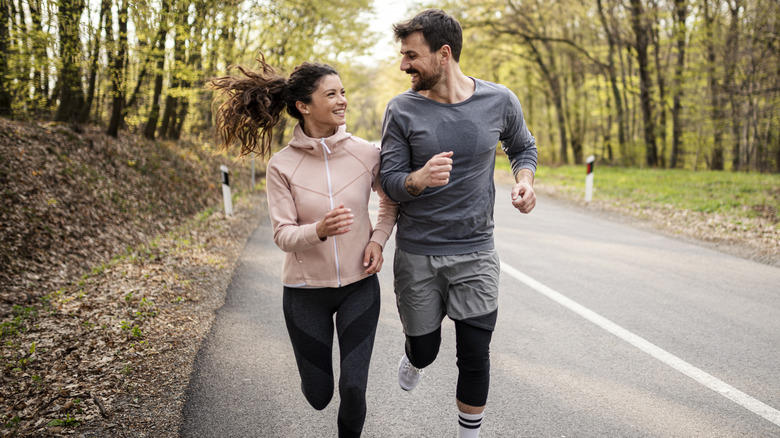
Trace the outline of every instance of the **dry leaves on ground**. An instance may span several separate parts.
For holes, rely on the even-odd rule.
[[[130,136],[113,139],[92,128],[75,130],[59,124],[26,124],[0,119],[0,181],[2,185],[0,249],[0,319],[2,334],[0,377],[0,436],[176,436],[184,392],[194,356],[222,300],[236,260],[247,238],[263,216],[264,192],[249,190],[248,165],[214,155],[209,149],[189,142],[151,142]],[[234,218],[225,218],[221,211],[221,164],[230,165],[236,205]]]
[[[183,398],[194,357],[214,318],[214,312],[221,304],[236,261],[247,238],[264,214],[262,192],[238,199],[235,218],[225,218],[221,212],[194,219],[126,256],[107,264],[74,285],[53,296],[30,322],[26,330],[13,338],[13,349],[4,348],[3,355],[14,362],[16,369],[5,369],[2,374],[5,421],[14,427],[4,430],[4,435],[15,433],[21,436],[51,435],[164,437],[177,435]]]

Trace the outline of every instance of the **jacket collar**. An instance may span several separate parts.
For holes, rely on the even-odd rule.
[[[299,122],[294,128],[293,136],[288,145],[298,149],[306,153],[322,157],[323,151],[322,139],[309,137],[305,134]],[[329,137],[325,137],[324,141],[328,149],[330,154],[334,153],[341,148],[342,141],[352,136],[346,130],[346,125],[341,125],[335,134]]]

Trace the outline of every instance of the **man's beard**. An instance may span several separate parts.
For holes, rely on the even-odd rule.
[[[438,69],[430,75],[424,75],[418,71],[414,69],[410,69],[406,71],[407,74],[416,73],[419,75],[417,81],[412,83],[412,89],[417,92],[425,90],[429,90],[433,88],[441,79],[443,75],[442,69]]]

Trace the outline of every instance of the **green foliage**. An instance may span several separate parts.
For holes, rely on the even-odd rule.
[[[464,26],[464,45],[461,66],[466,74],[504,84],[521,99],[528,124],[540,146],[540,162],[556,164],[577,161],[592,153],[611,165],[636,166],[645,163],[644,123],[655,122],[660,169],[672,165],[672,95],[680,92],[680,139],[676,167],[686,169],[710,169],[718,166],[716,156],[722,155],[723,168],[767,172],[780,172],[780,125],[777,121],[780,99],[776,29],[780,20],[780,3],[773,0],[744,0],[736,10],[713,6],[712,17],[705,17],[702,4],[686,2],[687,18],[682,26],[675,22],[675,1],[642,2],[648,27],[654,31],[650,52],[658,52],[658,61],[649,63],[653,117],[645,121],[640,106],[635,34],[626,5],[616,0],[596,2],[561,1],[441,0],[415,3],[408,16],[423,7],[441,7],[456,16]],[[252,66],[259,53],[264,53],[269,63],[287,73],[303,61],[329,62],[338,68],[349,96],[348,127],[353,134],[378,141],[383,111],[388,100],[408,87],[408,77],[398,70],[397,60],[367,64],[360,57],[392,29],[370,27],[371,0],[343,0],[335,3],[307,0],[160,3],[144,0],[129,3],[126,74],[121,86],[126,98],[123,118],[128,131],[142,131],[151,117],[156,75],[162,82],[160,116],[170,107],[181,112],[165,136],[178,129],[196,135],[212,132],[212,94],[206,85],[211,77],[225,75],[230,65]],[[110,12],[109,29],[103,29],[99,1],[44,1],[20,3],[6,19],[8,36],[3,58],[6,74],[0,76],[0,89],[9,91],[14,118],[50,119],[62,94],[59,85],[67,78],[84,101],[92,72],[97,74],[88,123],[103,124],[110,118],[112,85],[104,63],[118,52],[117,5]],[[678,33],[682,32],[686,55],[680,76],[675,75]],[[158,163],[126,162],[142,175],[154,172]],[[121,211],[132,212],[134,203],[127,199],[108,197]],[[67,14],[69,25],[59,30],[57,14]],[[608,64],[614,63],[615,92],[608,78]],[[164,49],[161,72],[156,65],[158,47]],[[288,138],[292,124],[280,127],[280,137]],[[602,3],[608,27],[602,23],[597,5]],[[84,169],[65,167],[62,174],[71,175]],[[619,126],[625,128],[625,141],[618,143]],[[617,46],[608,46],[610,32]],[[625,113],[618,113],[616,95]],[[80,113],[76,107],[66,115]]]
[[[13,310],[13,318],[9,321],[0,324],[0,339],[18,334],[20,331],[24,331],[27,322],[37,317],[38,310],[33,306],[26,306],[14,305]],[[33,347],[32,346],[34,352],[34,345]]]
[[[196,219],[194,219],[198,222],[203,222],[205,221],[214,214],[215,210],[214,209],[209,207],[205,209],[198,213],[197,212]]]
[[[77,418],[72,416],[68,413],[65,418],[52,420],[45,425],[48,427],[62,426],[65,427],[77,427],[81,425],[81,420]]]
[[[372,45],[376,37],[369,28],[365,15],[372,4],[369,0],[347,0],[339,2],[338,6],[333,5],[324,7],[318,0],[280,0],[271,2],[258,2],[248,13],[248,20],[253,23],[252,28],[247,30],[250,35],[257,34],[256,42],[257,46],[248,47],[247,55],[254,57],[258,51],[262,51],[270,63],[289,71],[296,65],[302,62],[314,59],[333,63],[341,56],[351,53],[359,54]]]
[[[409,88],[410,84],[408,75],[399,70],[397,60],[379,62],[373,66],[350,65],[337,65],[349,101],[347,111],[347,129],[353,134],[370,141],[378,143],[381,136],[381,124],[387,102],[393,97]]]
[[[468,74],[505,84],[520,98],[529,127],[536,137],[542,163],[560,164],[595,153],[602,161],[621,166],[644,165],[647,146],[643,134],[644,124],[639,97],[639,72],[636,65],[635,36],[627,7],[614,0],[591,2],[530,0],[510,3],[494,0],[434,1],[457,16],[466,29],[461,68]],[[683,3],[687,8],[686,25],[676,27],[675,8],[680,2],[642,2],[647,22],[655,34],[649,49],[651,56],[657,49],[658,61],[651,60],[648,69],[653,78],[649,92],[660,168],[670,167],[673,147],[673,95],[680,92],[680,139],[676,167],[688,169],[712,169],[716,164],[716,151],[723,155],[724,169],[780,172],[780,126],[777,122],[780,94],[777,89],[779,54],[770,41],[780,18],[780,4],[767,0],[746,0],[734,11],[712,5],[712,33],[708,29],[701,4]],[[677,31],[684,30],[685,54],[681,75],[676,77]],[[608,79],[610,61],[614,67],[616,93]],[[600,19],[597,4],[603,5],[607,29]],[[618,142],[619,126],[625,127],[625,142]],[[616,95],[623,109],[622,124],[617,110]],[[615,46],[610,50],[607,37],[611,32]],[[562,134],[566,136],[565,152],[561,153]],[[583,154],[579,158],[575,150],[581,145]]]
[[[12,416],[7,418],[4,414],[1,418],[2,418],[3,424],[3,428],[6,429],[15,429],[18,425],[22,419],[17,415]]]

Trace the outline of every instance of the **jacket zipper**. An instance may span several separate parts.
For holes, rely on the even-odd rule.
[[[325,161],[326,174],[327,178],[328,186],[328,190],[330,209],[331,211],[335,208],[333,196],[332,184],[331,179],[331,174],[329,168],[328,156],[331,152],[325,142],[325,138],[321,138],[320,142],[323,147],[323,153]],[[336,267],[338,286],[341,287],[340,275],[340,271],[338,251],[337,245],[336,236],[330,236],[333,240],[334,251]]]

